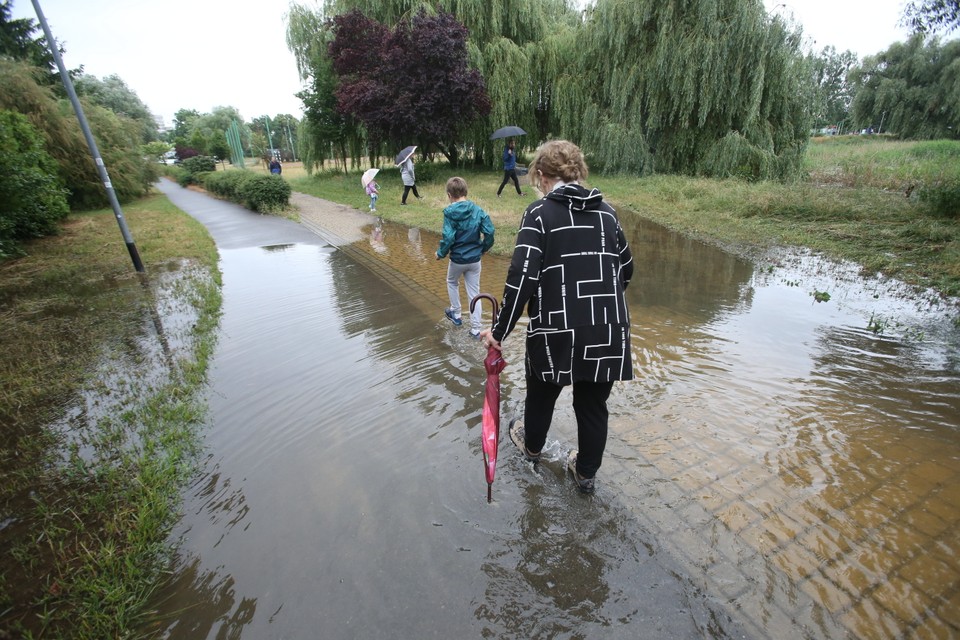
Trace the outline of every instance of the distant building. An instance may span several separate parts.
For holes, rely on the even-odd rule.
[[[165,133],[171,130],[172,127],[167,126],[163,117],[159,115],[153,115],[153,118],[159,133]]]

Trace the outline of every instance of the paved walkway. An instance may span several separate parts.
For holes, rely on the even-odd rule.
[[[820,638],[960,637],[960,450],[955,442],[935,450],[922,449],[906,434],[864,450],[847,471],[839,469],[842,491],[803,492],[811,465],[785,454],[771,466],[740,444],[700,437],[678,437],[675,424],[639,424],[610,424],[618,436],[611,439],[603,470],[604,480],[616,486],[620,500],[700,582],[698,586],[727,604],[731,614],[757,637]],[[291,200],[299,210],[303,225],[374,271],[429,314],[439,316],[447,301],[443,285],[446,262],[434,260],[437,236],[386,223],[353,208],[296,193]],[[485,261],[482,289],[499,297],[508,261],[495,257]]]
[[[439,235],[393,223],[383,222],[377,217],[350,207],[300,193],[294,193],[290,201],[298,210],[303,225],[376,273],[428,315],[443,318],[442,310],[449,306],[445,284],[447,260],[436,261],[435,254],[439,241]],[[489,292],[499,299],[509,261],[502,256],[488,256],[484,259],[480,291]]]

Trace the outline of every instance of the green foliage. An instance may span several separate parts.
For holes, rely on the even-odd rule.
[[[252,178],[255,174],[242,170],[227,170],[207,174],[204,179],[203,184],[206,189],[218,196],[237,202],[242,202],[241,187],[246,181]]]
[[[0,156],[0,204],[0,259],[19,253],[17,241],[56,233],[59,221],[63,219],[69,211],[64,190],[57,179],[55,162],[43,149],[41,136],[23,115],[2,109],[0,113],[0,148],[3,152]]]
[[[68,201],[72,209],[87,209],[106,206],[108,202],[105,190],[71,105],[65,100],[59,100],[51,89],[36,80],[43,72],[34,67],[0,58],[0,108],[22,113],[41,134],[45,151],[55,160],[60,181],[69,191]],[[158,175],[158,164],[143,157],[140,147],[142,130],[139,123],[95,104],[86,104],[84,110],[119,201],[126,202],[148,192]]]
[[[922,34],[916,34],[906,42],[894,43],[885,51],[865,59],[861,66],[852,70],[849,77],[856,90],[851,112],[858,128],[872,127],[875,131],[881,129],[895,133],[902,138],[926,140],[939,138],[960,139],[960,41],[954,40],[943,44],[936,38],[926,40]]]
[[[199,154],[203,154],[207,153],[207,139],[201,130],[195,128],[188,140],[188,145],[192,148],[196,150]]]
[[[168,151],[172,150],[172,146],[166,142],[156,140],[140,146],[143,154],[152,159],[158,161],[162,161],[163,157]]]
[[[938,182],[922,187],[919,194],[920,200],[926,204],[934,215],[955,219],[960,218],[960,180]]]
[[[185,159],[179,165],[181,171],[176,174],[176,179],[179,185],[184,187],[194,184],[202,184],[205,174],[216,171],[216,163],[213,157],[197,155]]]
[[[555,62],[542,65],[557,76],[555,111],[560,123],[555,133],[579,142],[593,158],[596,168],[604,171],[663,172],[719,176],[744,175],[753,179],[786,177],[797,174],[809,131],[809,102],[812,91],[809,69],[800,51],[800,35],[778,19],[768,18],[760,2],[753,0],[700,0],[692,2],[628,2],[624,0],[597,0],[579,33],[558,49]]]
[[[1,0],[0,5],[0,56],[22,61],[30,65],[46,71],[38,77],[43,84],[50,86],[56,85],[59,80],[59,72],[54,58],[38,23],[31,19],[12,19],[11,7],[12,3],[8,0]],[[62,46],[58,52],[64,53]]]
[[[910,27],[916,32],[925,34],[930,33],[943,32],[948,33],[960,26],[960,2],[956,0],[913,0],[905,6],[902,23]]]
[[[240,199],[247,208],[261,212],[270,212],[280,210],[288,205],[292,187],[281,177],[276,175],[267,175],[255,174],[249,179],[242,182],[238,187]]]
[[[848,119],[853,95],[851,86],[847,81],[847,74],[858,62],[857,56],[851,51],[837,52],[833,46],[827,46],[819,54],[810,56],[809,63],[813,77],[814,92],[811,109],[816,129],[826,125],[839,126]]]
[[[259,174],[240,170],[228,170],[218,172],[201,174],[203,186],[216,195],[241,204],[252,210],[267,213],[281,210],[287,206],[292,192],[290,185],[280,176]]]
[[[180,109],[174,115],[172,135],[174,139],[182,138],[185,142],[191,132],[193,122],[201,116],[198,111],[191,109]]]
[[[913,157],[920,160],[947,163],[956,163],[960,164],[960,141],[937,140],[935,141],[924,141],[911,146],[908,153]]]
[[[300,95],[306,107],[300,149],[307,170],[320,169],[322,160],[334,158],[345,172],[348,162],[354,168],[360,167],[368,147],[365,132],[353,120],[338,113],[334,96],[336,81],[326,54],[331,35],[325,23],[327,16],[340,15],[354,9],[383,24],[392,25],[421,11],[433,16],[442,10],[453,14],[470,32],[467,45],[469,65],[480,70],[486,81],[491,102],[491,113],[463,130],[463,148],[472,149],[476,159],[495,167],[500,161],[500,148],[488,139],[490,132],[507,124],[519,125],[532,135],[521,139],[518,144],[535,146],[538,140],[557,130],[552,117],[550,97],[555,91],[553,87],[564,62],[558,57],[556,39],[576,49],[569,35],[581,17],[566,0],[513,0],[509,2],[482,0],[441,0],[437,2],[409,0],[333,0],[317,11],[294,3],[289,14],[287,44],[297,60],[299,72],[310,88]]]
[[[139,123],[141,128],[142,142],[156,140],[158,136],[157,125],[149,109],[118,75],[110,75],[101,80],[94,76],[84,74],[75,80],[75,86],[77,93],[95,104],[110,110],[119,115],[132,119]]]
[[[162,165],[162,174],[170,178],[182,186],[188,186],[192,182],[188,179],[189,173],[177,165]]]

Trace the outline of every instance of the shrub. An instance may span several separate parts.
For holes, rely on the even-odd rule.
[[[216,170],[216,164],[214,158],[207,156],[194,156],[184,160],[178,165],[184,172],[177,176],[177,180],[180,185],[184,187],[202,182],[201,174],[205,172],[212,172]]]
[[[62,187],[57,175],[57,166],[52,157],[44,151],[42,137],[24,115],[0,109],[0,149],[4,150],[0,157],[0,174],[3,178],[0,182],[0,259],[20,253],[17,241],[57,233],[58,223],[68,214],[67,191]]]
[[[291,192],[291,187],[284,179],[276,175],[253,175],[248,179],[243,181],[239,188],[239,194],[241,202],[250,209],[261,212],[268,212],[282,208],[288,205]]]
[[[207,156],[198,156],[190,157],[182,161],[180,166],[189,173],[196,174],[201,172],[212,171],[216,171],[216,163],[213,157]]]
[[[175,145],[175,152],[178,159],[182,161],[187,159],[193,157],[200,155],[196,149],[182,145],[177,144],[179,145]]]
[[[161,168],[162,173],[166,176],[180,184],[183,177],[187,173],[177,165],[166,165]]]
[[[206,174],[203,183],[205,188],[216,195],[237,202],[242,201],[241,188],[244,183],[255,175],[245,170],[227,170]]]

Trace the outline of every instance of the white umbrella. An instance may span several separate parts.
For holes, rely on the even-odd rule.
[[[369,183],[373,181],[379,170],[378,168],[372,168],[365,171],[361,178],[362,187],[366,188]]]

